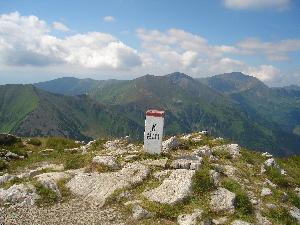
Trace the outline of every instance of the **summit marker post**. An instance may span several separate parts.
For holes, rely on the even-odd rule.
[[[146,152],[153,154],[159,154],[161,153],[162,145],[163,132],[165,111],[152,110],[148,110],[146,113],[145,127],[144,138],[144,148]]]

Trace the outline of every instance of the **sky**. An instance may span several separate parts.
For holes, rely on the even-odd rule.
[[[270,86],[300,85],[300,0],[133,0],[59,0],[0,0],[0,84],[13,83],[31,83],[49,80],[65,76],[72,76],[80,78],[109,79],[132,79],[146,74],[163,75],[177,71],[185,73],[193,77],[205,77],[235,71],[239,71],[256,77]]]

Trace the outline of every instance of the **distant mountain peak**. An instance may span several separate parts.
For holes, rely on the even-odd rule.
[[[189,80],[194,79],[186,74],[179,72],[175,72],[170,74],[168,74],[164,76],[172,79],[175,80],[189,79],[191,79]]]

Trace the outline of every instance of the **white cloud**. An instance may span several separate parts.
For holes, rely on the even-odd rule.
[[[104,19],[103,20],[106,22],[114,22],[115,20],[116,19],[112,16],[106,16],[102,18]]]
[[[140,56],[136,50],[127,46],[112,35],[98,32],[94,32],[74,35],[63,38],[59,38],[51,35],[49,28],[45,22],[34,16],[22,16],[17,12],[13,13],[0,15],[0,61],[3,65],[18,66],[30,65],[31,66],[44,66],[64,64],[78,65],[84,68],[110,69],[115,70],[126,70],[141,64]]]
[[[295,51],[300,51],[300,39],[288,39],[275,42],[264,42],[256,38],[250,38],[248,39],[238,43],[237,45],[238,49],[239,47],[240,53],[249,54],[262,54],[266,56],[268,60],[274,61],[278,61],[289,60],[288,53]]]
[[[148,68],[161,68],[160,74],[168,73],[177,70],[193,75],[200,76],[216,73],[230,72],[239,68],[241,68],[244,63],[226,56],[228,54],[237,53],[238,51],[237,47],[226,45],[210,45],[206,39],[200,36],[178,29],[170,29],[165,31],[138,29],[137,34],[142,41],[143,51],[147,53],[142,56],[144,64],[142,64]]]
[[[271,65],[261,65],[257,67],[249,67],[243,71],[241,72],[243,72],[250,75],[254,76],[263,81],[270,81],[274,79],[280,75],[280,70],[275,67]]]
[[[67,26],[60,22],[54,22],[53,24],[53,28],[57,30],[66,32],[70,30]]]
[[[223,0],[224,5],[228,8],[237,10],[256,9],[273,9],[282,10],[286,9],[290,6],[291,0]]]

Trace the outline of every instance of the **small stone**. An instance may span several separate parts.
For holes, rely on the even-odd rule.
[[[218,172],[214,170],[210,170],[209,172],[211,180],[212,180],[215,186],[219,186],[220,182],[220,177],[221,177],[219,172]]]
[[[278,168],[278,166],[274,158],[271,158],[267,159],[264,163],[265,166],[270,167]]]
[[[20,159],[25,157],[20,157],[20,156],[12,152],[8,151],[5,156],[5,157],[7,160],[16,159]]]
[[[272,189],[267,188],[263,188],[261,192],[261,196],[263,197],[268,196],[273,194],[274,193],[270,190]]]
[[[296,190],[295,191],[298,197],[300,198],[300,188],[298,187],[294,189]]]
[[[230,224],[233,225],[250,225],[252,224],[241,220],[235,220]]]
[[[217,219],[213,219],[212,222],[214,225],[221,225],[226,224],[227,220],[228,222],[228,217],[224,216],[226,217],[222,217]]]
[[[272,187],[272,188],[276,188],[278,186],[276,184],[272,183],[269,179],[265,179],[265,184],[266,184]]]
[[[260,175],[261,173],[261,175],[265,173],[266,171],[265,167],[262,163],[261,168]]]
[[[266,207],[269,209],[276,209],[277,207],[275,204],[269,203],[265,205],[267,206]]]
[[[283,202],[283,203],[288,201],[288,194],[285,192],[284,192],[281,197],[281,202]]]
[[[177,221],[179,225],[196,225],[198,220],[200,220],[203,212],[203,210],[199,209],[195,209],[193,213],[191,214],[182,214],[177,217]]]
[[[93,163],[97,164],[101,164],[109,167],[113,169],[117,169],[118,168],[118,164],[116,162],[116,158],[112,156],[95,156],[92,160]]]
[[[289,211],[290,215],[296,219],[297,219],[298,224],[300,224],[300,210],[296,207],[293,206]]]
[[[13,179],[15,177],[11,175],[6,173],[7,174],[5,174],[1,176],[0,177],[0,185],[1,185]]]
[[[48,155],[52,153],[53,151],[54,153],[54,149],[43,149],[45,150],[40,150],[42,151],[38,152],[44,155]]]
[[[267,158],[272,158],[273,156],[273,155],[267,152],[263,152],[265,153],[262,153],[262,157],[263,156]]]
[[[135,204],[132,209],[132,214],[133,212],[132,216],[135,220],[139,220],[149,218],[153,215],[151,213],[140,206],[141,205]]]
[[[286,176],[287,174],[287,172],[283,169],[280,170],[281,175],[282,175]]]
[[[77,153],[81,152],[82,150],[80,147],[78,148],[74,148],[64,149],[64,152]]]
[[[235,209],[234,205],[235,199],[235,194],[224,188],[219,187],[218,189],[211,194],[210,207],[213,212],[225,212],[234,213]]]

